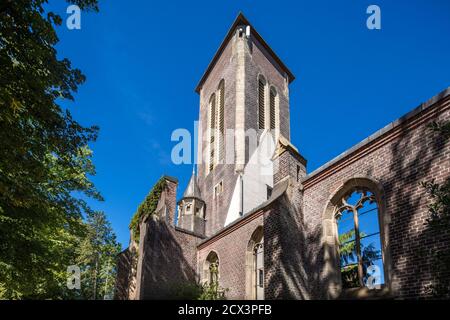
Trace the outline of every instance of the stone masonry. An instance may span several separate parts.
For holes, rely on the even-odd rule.
[[[166,175],[166,184],[155,212],[141,219],[139,244],[130,241],[130,247],[119,255],[115,299],[171,299],[184,286],[211,281],[208,257],[213,253],[218,265],[218,283],[228,299],[374,299],[378,298],[411,299],[431,297],[429,287],[436,284],[429,253],[450,246],[450,233],[432,234],[428,224],[430,199],[420,182],[433,181],[441,184],[450,179],[450,139],[445,139],[428,127],[432,122],[450,122],[450,87],[311,173],[307,173],[307,162],[290,142],[289,85],[295,78],[244,16],[239,14],[196,88],[200,98],[199,158],[208,158],[208,122],[210,97],[217,92],[220,81],[224,81],[225,129],[258,129],[258,78],[263,75],[269,87],[275,88],[277,93],[275,141],[276,145],[272,156],[273,172],[266,196],[257,206],[243,212],[229,223],[230,212],[256,193],[239,187],[239,179],[257,178],[248,175],[250,153],[246,136],[238,133],[232,146],[227,146],[223,152],[235,161],[231,163],[218,163],[210,173],[204,160],[197,165],[197,175],[193,174],[183,198],[176,200],[178,181]],[[381,287],[371,290],[365,286],[346,289],[342,286],[337,228],[335,214],[339,199],[359,187],[373,193],[378,209],[382,261],[385,281]],[[222,181],[221,195],[215,195],[215,186]],[[258,255],[263,247],[263,266],[259,265]],[[258,139],[266,133],[258,130]]]

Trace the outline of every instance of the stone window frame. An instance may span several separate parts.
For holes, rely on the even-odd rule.
[[[278,138],[280,130],[280,91],[277,86],[271,83],[266,76],[262,73],[258,73],[256,81],[257,81],[257,104],[257,110],[256,127],[258,130],[262,130],[262,132],[271,131],[270,124],[271,118],[270,109],[270,105],[271,93],[274,92],[275,94],[275,120],[274,118],[275,126],[272,133],[276,142]],[[259,95],[259,83],[261,79],[264,81],[264,128],[260,128],[260,123],[259,118],[260,114]]]
[[[206,176],[213,171],[220,162],[224,160],[225,156],[225,130],[226,126],[225,119],[225,79],[222,78],[219,82],[216,91],[211,94],[208,102],[207,119],[207,140],[208,138]],[[214,114],[211,113],[214,105]],[[215,153],[211,156],[211,152]],[[223,101],[220,100],[222,96]]]
[[[219,197],[223,192],[224,191],[223,180],[221,180],[216,184],[215,185],[213,189],[213,198],[215,199]],[[220,191],[219,189],[220,187]]]
[[[254,252],[255,246],[261,243],[264,244],[264,232],[263,225],[258,225],[260,226],[256,227],[248,241],[245,258],[246,259],[245,268],[245,300],[256,300],[256,276],[255,269]]]
[[[356,176],[339,185],[328,199],[322,216],[323,234],[322,245],[324,249],[324,264],[323,277],[328,280],[327,293],[328,298],[348,297],[353,298],[359,298],[383,296],[387,296],[393,294],[392,279],[392,268],[389,241],[389,226],[391,219],[390,214],[386,209],[386,200],[384,190],[381,183],[370,177],[360,176]],[[370,290],[366,287],[362,287],[343,290],[340,269],[338,231],[337,224],[335,218],[335,213],[340,201],[344,195],[349,194],[359,188],[363,188],[369,190],[374,196],[378,206],[378,213],[380,233],[380,240],[382,247],[382,253],[385,283],[381,289],[376,289]]]

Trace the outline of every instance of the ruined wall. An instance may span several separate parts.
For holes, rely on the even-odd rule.
[[[318,257],[314,260],[304,260],[307,264],[317,264],[317,274],[322,273],[323,286],[331,290],[339,291],[339,282],[333,273],[336,249],[334,240],[336,236],[332,226],[333,220],[330,200],[336,193],[340,192],[350,184],[367,183],[377,189],[373,191],[379,195],[380,227],[384,244],[384,252],[386,276],[390,278],[388,289],[391,296],[404,298],[423,297],[428,295],[427,287],[432,283],[430,271],[431,261],[428,254],[439,247],[450,245],[449,235],[430,234],[427,223],[429,198],[420,182],[434,180],[439,184],[450,178],[450,141],[446,141],[430,130],[427,126],[431,121],[450,121],[450,89],[442,93],[373,135],[338,158],[309,175],[303,182],[304,188],[304,225],[308,231],[307,236],[315,240],[310,243],[311,257]]]
[[[195,271],[196,261],[196,246],[202,238],[201,236],[181,229],[174,226],[174,219],[176,207],[176,199],[177,181],[172,178],[167,178],[165,187],[161,195],[155,214],[149,216],[143,219],[141,223],[140,230],[141,230],[139,247],[137,279],[137,299],[169,299],[175,297],[179,290],[186,284],[191,284],[196,282],[196,275]]]
[[[116,300],[129,300],[129,295],[131,283],[131,273],[130,273],[132,265],[132,258],[131,253],[128,248],[123,251],[117,256],[117,271],[115,287],[114,298]]]

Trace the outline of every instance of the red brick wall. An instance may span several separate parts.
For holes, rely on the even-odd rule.
[[[450,177],[450,141],[445,142],[426,126],[432,121],[450,121],[450,99],[448,97],[430,106],[404,121],[401,121],[392,129],[345,156],[340,160],[304,180],[304,220],[310,234],[320,235],[323,230],[323,214],[330,199],[345,182],[354,177],[364,177],[377,182],[380,186],[384,195],[385,209],[381,218],[390,221],[385,241],[389,243],[392,292],[396,297],[411,297],[426,296],[426,288],[431,282],[430,261],[426,254],[436,246],[450,246],[450,239],[431,234],[428,230],[426,220],[429,216],[427,205],[430,201],[420,182],[434,180],[440,184]],[[324,244],[318,241],[310,244],[310,249],[319,257],[324,257]],[[319,267],[324,262],[318,262],[317,275],[324,269]]]
[[[263,224],[263,220],[262,211],[241,219],[234,225],[229,226],[226,230],[234,230],[232,232],[215,236],[212,240],[200,245],[198,253],[198,271],[200,275],[202,271],[204,262],[211,251],[215,251],[219,258],[219,284],[222,288],[230,290],[225,294],[228,299],[245,299],[246,289],[245,270],[247,246],[254,231]]]

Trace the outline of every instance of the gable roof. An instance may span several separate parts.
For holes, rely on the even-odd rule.
[[[233,23],[228,32],[214,56],[196,87],[195,92],[199,93],[204,83],[217,62],[219,58],[223,52],[227,44],[234,34],[235,29],[240,25],[246,25],[251,27],[251,33],[252,37],[255,37],[258,41],[264,48],[270,54],[274,60],[280,67],[288,76],[289,84],[296,78],[293,74],[281,60],[264,40],[243,14],[244,13],[240,12]]]

